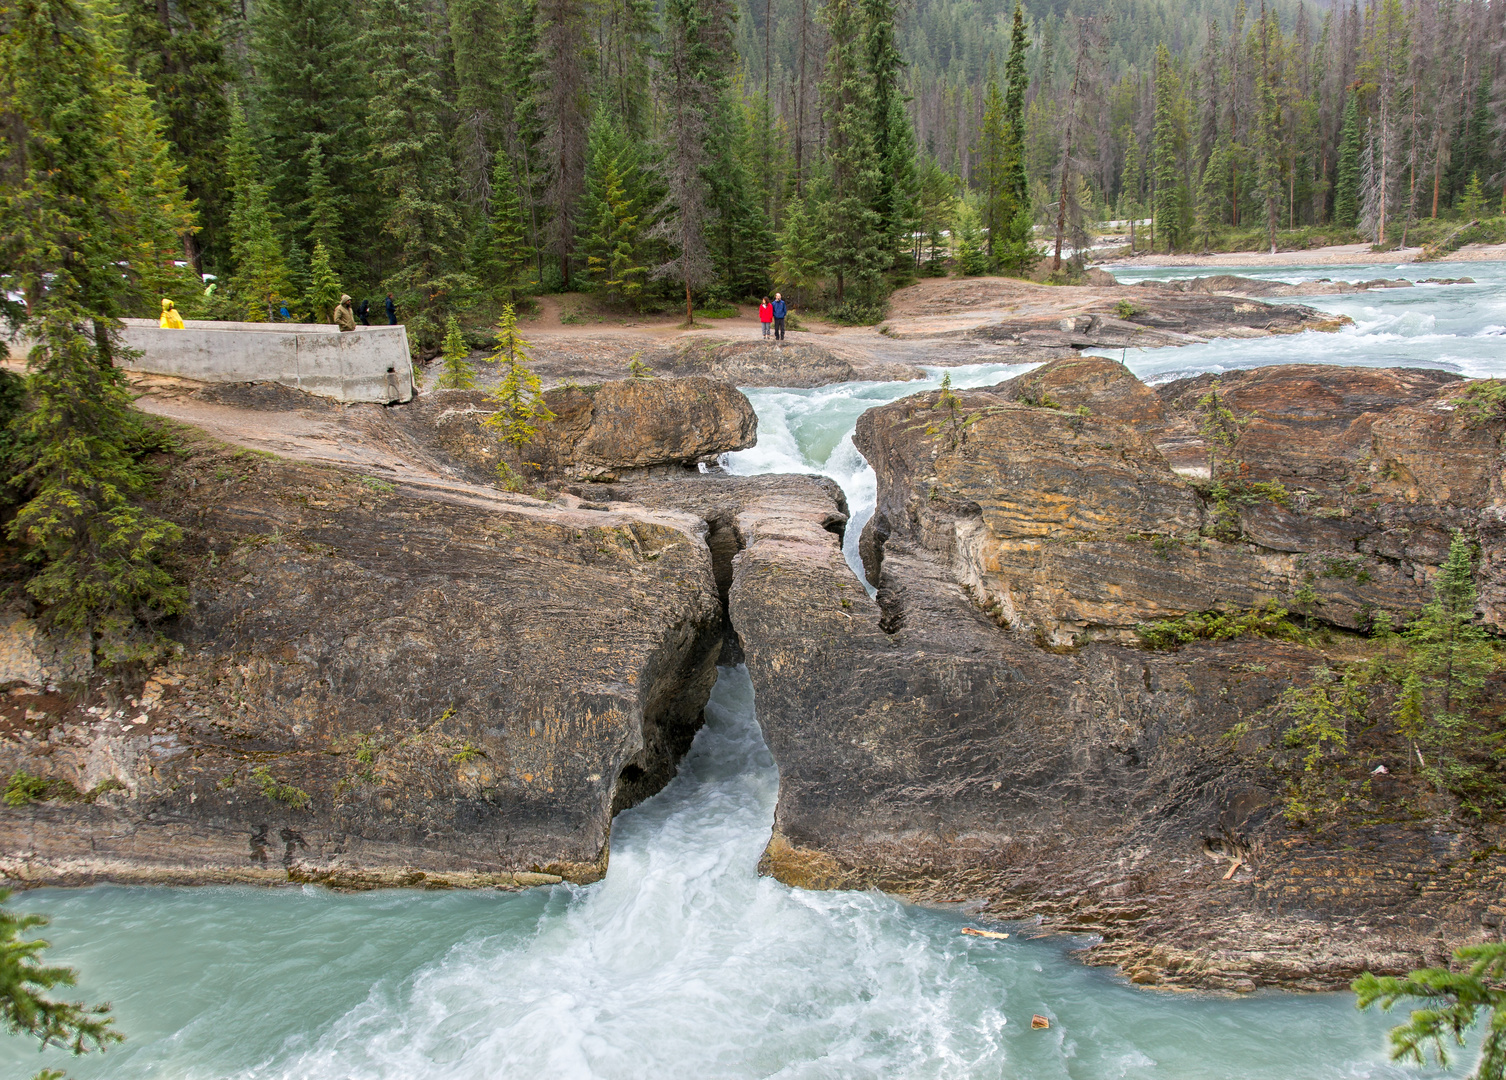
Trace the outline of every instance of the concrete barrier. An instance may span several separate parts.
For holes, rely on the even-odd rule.
[[[137,370],[210,382],[277,382],[346,402],[406,402],[414,397],[413,374],[405,328],[401,326],[360,327],[352,332],[340,333],[335,325],[311,324],[187,321],[183,330],[161,329],[155,320],[126,319],[121,343],[137,353],[122,365]]]

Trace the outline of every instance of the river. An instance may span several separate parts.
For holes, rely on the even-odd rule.
[[[519,893],[394,891],[343,895],[312,887],[40,890],[20,897],[20,907],[52,916],[50,958],[79,968],[81,997],[112,1000],[127,1043],[75,1061],[0,1039],[0,1077],[23,1077],[46,1065],[109,1080],[491,1080],[495,1078],[907,1078],[1307,1080],[1453,1075],[1389,1064],[1384,1033],[1397,1018],[1355,1011],[1351,995],[1258,994],[1236,999],[1135,989],[1109,971],[1081,966],[1069,954],[1078,942],[1017,927],[1007,942],[964,937],[965,911],[916,907],[876,893],[804,892],[755,875],[771,826],[779,778],[757,725],[752,689],[742,668],[724,668],[691,753],[665,791],[615,819],[609,874],[594,886],[552,886]],[[1284,279],[1475,276],[1479,284],[1320,297],[1309,302],[1357,321],[1339,334],[1307,334],[1123,354],[1127,365],[1151,382],[1197,371],[1296,361],[1441,366],[1469,375],[1506,374],[1506,263],[1397,268],[1260,268],[1249,275]],[[852,424],[866,407],[935,385],[941,373],[923,382],[748,391],[760,416],[760,445],[727,461],[732,472],[815,471],[835,477],[847,490],[856,525],[873,510],[873,475],[851,445]],[[1025,368],[978,366],[952,370],[956,385],[988,385]],[[1189,272],[1156,268],[1134,277],[1188,276]],[[1050,1030],[1031,1030],[1032,1012],[1052,1018]]]

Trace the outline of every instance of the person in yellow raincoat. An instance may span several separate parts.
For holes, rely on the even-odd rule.
[[[180,313],[176,310],[172,300],[164,298],[161,303],[162,313],[159,322],[160,328],[175,329],[184,329],[185,325]]]

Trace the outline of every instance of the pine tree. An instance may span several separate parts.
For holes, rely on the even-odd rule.
[[[1473,172],[1459,202],[1461,220],[1468,222],[1478,218],[1485,204],[1485,198],[1478,172]]]
[[[437,383],[438,388],[463,390],[475,388],[475,368],[469,361],[470,350],[457,318],[452,315],[447,320],[447,331],[443,343],[441,373]]]
[[[290,295],[287,267],[276,231],[266,189],[259,179],[263,167],[254,148],[244,110],[237,99],[232,99],[227,176],[230,183],[231,203],[228,228],[233,269],[228,291],[237,314],[245,321],[262,322],[271,320],[280,306]]]
[[[503,146],[499,153],[505,152],[519,201],[519,220],[526,223],[526,245],[534,262],[532,281],[540,281],[544,248],[540,211],[544,178],[542,147],[544,136],[539,93],[542,76],[542,56],[539,45],[537,0],[502,0],[504,9],[502,127]],[[492,198],[498,197],[494,165]]]
[[[322,242],[316,240],[310,262],[308,290],[305,294],[305,306],[312,322],[335,322],[333,312],[342,294],[341,286],[331,265],[332,261]]]
[[[1356,91],[1352,88],[1347,91],[1337,167],[1333,220],[1336,225],[1354,228],[1358,223],[1361,162],[1361,134]]]
[[[575,246],[576,209],[584,187],[589,99],[587,73],[593,60],[585,0],[542,0],[537,11],[541,29],[539,78],[542,89],[539,102],[539,115],[546,131],[539,145],[543,160],[539,170],[547,176],[545,198],[549,216],[548,248],[558,261],[561,283],[568,289]]]
[[[831,42],[823,91],[828,132],[828,157],[831,190],[823,209],[829,263],[835,278],[837,304],[851,297],[864,305],[877,299],[888,262],[888,246],[875,208],[879,166],[872,141],[872,86],[865,74],[860,22],[854,0],[831,0],[822,12]]]
[[[913,174],[913,135],[908,116],[900,106],[903,98],[899,80],[905,65],[896,41],[898,6],[895,0],[861,0],[867,71],[872,85],[870,127],[873,153],[877,170],[873,192],[873,209],[877,215],[879,232],[885,239],[891,262],[882,268],[887,270],[902,249],[907,233],[905,207],[907,174]]]
[[[337,192],[327,176],[323,150],[324,136],[315,136],[310,141],[309,149],[305,152],[306,188],[308,195],[301,208],[304,212],[300,231],[311,246],[322,246],[332,267],[345,266],[345,251],[342,238],[342,219]]]
[[[511,304],[504,306],[498,325],[496,337],[498,349],[490,361],[504,364],[504,375],[498,387],[488,397],[498,410],[484,422],[499,434],[501,441],[519,451],[538,435],[538,424],[552,421],[557,418],[548,407],[542,395],[540,379],[527,367],[529,345],[518,333],[515,312]]]
[[[442,122],[445,105],[441,70],[436,59],[440,49],[427,10],[419,0],[374,0],[363,49],[374,59],[371,125],[381,186],[387,206],[385,229],[400,246],[400,265],[384,282],[409,315],[405,323],[412,346],[422,355],[438,349],[446,320],[461,296],[474,289],[475,282],[462,269],[463,231],[458,209],[458,184]]]
[[[779,236],[778,257],[774,265],[774,280],[784,289],[789,289],[803,305],[810,292],[819,281],[823,271],[822,246],[816,234],[816,224],[810,217],[804,200],[797,197],[786,206],[784,227]]]
[[[944,171],[934,157],[926,156],[920,177],[917,228],[925,247],[922,259],[922,271],[929,276],[944,276],[947,253],[947,240],[945,234],[950,228],[955,211],[957,183],[955,177]]]
[[[1226,139],[1220,139],[1206,163],[1198,190],[1195,219],[1196,229],[1205,250],[1209,247],[1213,235],[1227,220],[1228,197],[1231,149]]]

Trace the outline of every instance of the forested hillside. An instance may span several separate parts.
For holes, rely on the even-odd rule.
[[[873,319],[894,282],[922,273],[1029,272],[1043,256],[1058,269],[1101,218],[1155,217],[1141,245],[1197,250],[1233,235],[1262,246],[1303,225],[1395,245],[1422,219],[1492,214],[1502,201],[1501,9],[1476,0],[1373,0],[1345,3],[1143,0],[916,0],[513,0],[5,0],[6,31],[47,20],[93,42],[109,94],[135,102],[133,168],[150,159],[162,210],[153,228],[178,232],[181,260],[218,280],[208,297],[180,287],[189,315],[247,318],[320,317],[343,289],[378,298],[390,290],[417,346],[431,354],[452,314],[488,323],[500,304],[543,291],[591,291],[606,306],[660,310],[739,301],[779,287],[842,318]],[[149,314],[164,269],[137,237],[138,252],[119,252],[143,285],[133,311]],[[1,109],[20,118],[13,76]],[[63,73],[55,61],[39,55],[37,78]]]

